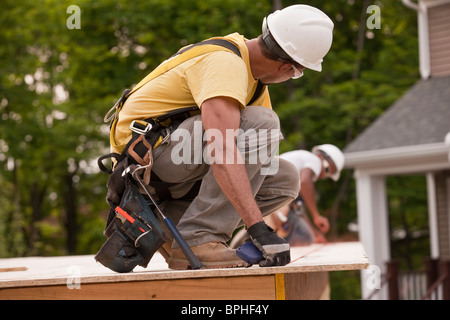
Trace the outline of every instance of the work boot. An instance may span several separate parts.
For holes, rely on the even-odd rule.
[[[220,268],[230,268],[247,266],[247,264],[236,255],[235,250],[230,248],[223,242],[214,241],[191,247],[191,249],[205,268],[211,269]],[[168,264],[170,269],[181,270],[185,270],[190,268],[190,264],[189,262],[180,248],[172,248],[171,255]]]

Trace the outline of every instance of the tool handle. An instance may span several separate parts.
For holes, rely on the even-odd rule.
[[[115,211],[119,214],[124,218],[130,222],[130,223],[134,223],[135,219],[133,218],[126,212],[121,208],[118,206],[116,206]],[[123,223],[123,219],[121,219],[122,221]]]
[[[200,269],[202,266],[201,262],[200,262],[179,232],[178,230],[170,219],[166,217],[163,221],[166,226],[169,230],[185,255],[188,260],[190,264],[192,269]]]
[[[117,216],[122,222],[123,224],[125,221],[125,219],[129,221],[132,225],[134,223],[135,219],[132,217],[121,208],[118,206],[116,206],[115,210],[117,214]],[[145,232],[145,230],[140,227],[139,228],[144,234]]]

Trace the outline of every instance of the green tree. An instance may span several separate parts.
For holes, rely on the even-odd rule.
[[[286,139],[281,143],[280,152],[295,149],[311,149],[314,145],[331,142],[342,149],[389,107],[418,79],[418,46],[416,13],[404,7],[400,1],[306,1],[304,3],[316,6],[327,12],[335,23],[333,44],[323,63],[323,72],[306,71],[304,77],[297,81],[284,84],[280,90],[288,99],[277,98],[276,109],[280,117]],[[320,182],[318,189],[321,208],[328,213],[332,223],[332,239],[346,232],[348,223],[356,219],[354,183],[350,171],[346,170],[338,183],[327,181]],[[366,23],[371,14],[367,12],[367,6],[375,4],[380,8],[380,29],[369,29]],[[284,0],[285,6],[292,3]]]
[[[0,167],[3,186],[1,217],[2,222],[0,254],[8,256],[39,254],[88,253],[96,251],[103,241],[102,230],[107,209],[104,198],[107,175],[96,174],[95,158],[108,151],[108,125],[103,123],[103,116],[124,89],[136,83],[162,61],[185,45],[208,37],[237,31],[255,37],[260,31],[260,19],[270,11],[270,4],[262,1],[135,1],[131,7],[129,1],[119,0],[88,1],[24,0],[19,5],[10,0],[5,0],[0,15],[1,36],[0,60],[3,66],[0,71],[1,122],[0,133]],[[66,23],[71,14],[67,9],[71,4],[81,8],[80,29],[69,29]]]

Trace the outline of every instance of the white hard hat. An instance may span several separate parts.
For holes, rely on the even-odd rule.
[[[334,25],[330,18],[319,9],[306,5],[294,5],[278,10],[266,17],[263,22],[263,39],[270,50],[282,58],[295,61],[305,67],[320,72],[322,68],[321,64],[324,57],[330,49],[332,42],[332,34]]]
[[[331,144],[324,144],[316,146],[312,149],[313,154],[319,151],[320,151],[325,154],[325,157],[328,157],[334,164],[336,168],[336,173],[331,176],[331,178],[335,181],[339,180],[341,170],[343,169],[345,160],[344,156],[341,150],[335,146]]]

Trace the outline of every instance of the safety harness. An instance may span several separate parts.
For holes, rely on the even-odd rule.
[[[157,196],[159,203],[170,198],[169,187],[174,184],[164,182],[151,170],[152,160],[152,150],[167,142],[172,132],[186,119],[200,113],[199,106],[193,106],[172,111],[164,115],[143,120],[134,120],[130,126],[132,133],[131,139],[127,144],[121,154],[111,153],[101,156],[98,160],[98,165],[101,170],[110,175],[107,184],[108,189],[106,199],[111,208],[109,213],[104,234],[108,239],[94,258],[107,267],[117,272],[131,272],[136,265],[146,267],[152,256],[158,249],[167,259],[167,253],[161,252],[161,246],[167,239],[167,234],[152,211],[152,203],[144,197],[128,172],[131,166],[137,165],[144,169],[141,177],[143,182],[153,188]],[[148,75],[131,90],[126,88],[121,97],[105,116],[105,122],[110,122],[110,139],[112,146],[118,147],[114,134],[117,125],[119,113],[128,97],[150,81],[188,60],[201,55],[220,50],[230,51],[242,58],[238,47],[231,42],[222,38],[212,38],[183,48],[179,51],[166,62],[162,64]],[[251,105],[262,93],[265,87],[259,81],[254,93],[246,105]],[[202,181],[198,181],[182,199],[193,199],[198,193]],[[115,159],[112,169],[107,168],[102,161],[109,158]]]
[[[169,141],[171,133],[186,119],[195,115],[200,114],[200,110],[198,106],[191,106],[193,107],[182,108],[172,111],[164,115],[144,120],[136,120],[132,121],[130,128],[132,132],[132,138],[125,147],[121,154],[112,153],[101,156],[98,160],[99,167],[104,173],[112,174],[112,170],[103,165],[102,160],[109,158],[114,158],[117,164],[127,156],[132,163],[143,165],[149,164],[148,163],[152,150]],[[230,51],[241,57],[242,57],[238,47],[231,42],[219,37],[215,37],[183,48],[174,55],[165,63],[161,65],[153,71],[132,89],[126,89],[119,100],[107,113],[104,120],[107,122],[111,121],[110,128],[110,139],[112,147],[118,147],[114,134],[117,125],[119,113],[128,97],[149,82],[159,76],[188,60],[201,55],[215,51],[223,50]],[[144,182],[153,186],[161,202],[170,197],[168,189],[172,184],[162,182],[156,175],[147,170],[144,175]],[[262,83],[258,81],[255,91],[247,105],[251,105],[261,94],[265,87]],[[199,188],[198,183],[195,188]]]

